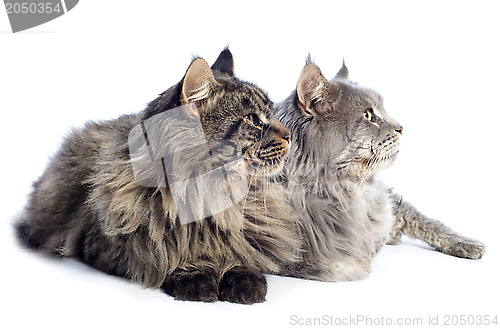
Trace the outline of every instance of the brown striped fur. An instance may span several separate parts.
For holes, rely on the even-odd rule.
[[[161,288],[178,299],[207,301],[226,300],[241,303],[264,302],[267,286],[263,273],[279,273],[296,259],[300,244],[296,227],[296,221],[287,205],[284,188],[265,179],[279,170],[289,146],[289,131],[274,118],[271,101],[257,86],[235,79],[232,69],[232,56],[226,48],[221,54],[211,70],[203,59],[195,59],[182,80],[151,102],[143,112],[100,123],[89,122],[83,128],[74,130],[64,141],[59,151],[50,162],[45,172],[35,184],[27,206],[25,216],[17,225],[19,236],[30,247],[61,256],[76,258],[106,273],[128,278],[146,287]],[[207,141],[230,140],[242,150],[247,173],[247,196],[226,210],[203,219],[182,225],[179,220],[169,187],[144,187],[134,179],[127,140],[130,130],[145,120],[178,106],[195,105]],[[216,196],[217,186],[205,186]],[[240,175],[237,168],[231,168],[231,175]]]

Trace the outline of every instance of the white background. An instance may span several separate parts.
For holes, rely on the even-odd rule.
[[[500,93],[499,8],[494,1],[336,2],[231,2],[82,0],[72,11],[56,20],[24,32],[12,34],[6,14],[1,10],[0,19],[1,201],[0,273],[1,291],[0,327],[5,328],[190,328],[196,326],[243,328],[250,327],[277,328],[297,327],[295,319],[327,316],[346,318],[366,315],[380,322],[382,318],[421,317],[424,328],[430,316],[438,316],[442,325],[446,315],[499,315],[499,169]],[[309,51],[327,78],[333,78],[344,58],[353,80],[376,89],[384,96],[386,110],[404,126],[402,147],[397,163],[380,176],[427,215],[438,218],[459,232],[485,242],[489,249],[480,261],[463,260],[440,254],[410,240],[399,246],[385,248],[375,260],[371,276],[361,282],[325,283],[269,276],[268,302],[251,306],[217,303],[179,302],[159,291],[145,290],[125,280],[108,276],[74,261],[47,258],[19,248],[13,237],[11,224],[24,205],[33,181],[42,173],[49,157],[72,126],[80,126],[87,120],[111,119],[125,113],[138,112],[158,94],[181,79],[194,53],[212,63],[227,43],[235,58],[236,74],[242,79],[257,83],[276,101],[281,101],[292,91]]]

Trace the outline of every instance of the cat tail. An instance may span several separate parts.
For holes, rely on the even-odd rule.
[[[394,230],[390,240],[387,244],[399,244],[402,233],[409,237],[423,241],[440,252],[456,257],[472,259],[480,259],[484,254],[486,250],[485,245],[478,241],[463,236],[457,233],[441,222],[437,220],[429,218],[422,214],[410,204],[397,195],[392,195],[393,205],[393,210],[396,218]]]

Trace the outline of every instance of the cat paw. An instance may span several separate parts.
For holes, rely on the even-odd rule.
[[[468,240],[457,240],[459,241],[454,241],[447,246],[443,248],[438,249],[438,251],[442,252],[449,255],[462,258],[472,259],[474,260],[479,259],[485,254],[486,250],[485,245],[478,241]]]
[[[355,281],[364,279],[369,276],[371,269],[371,259],[367,257],[355,257],[351,256],[338,259],[319,259],[314,262],[301,264],[301,268],[294,276],[306,279],[330,282]]]
[[[172,296],[177,300],[193,301],[214,302],[218,301],[218,285],[216,275],[212,273],[197,272],[193,273],[189,272],[176,273],[174,274],[166,280],[162,287],[163,290],[168,294]]]
[[[389,236],[389,237],[386,242],[387,245],[399,245],[401,242],[402,233],[400,232],[396,232],[398,233],[391,233]]]
[[[219,286],[219,300],[229,301],[230,302],[244,304],[251,304],[264,302],[267,291],[267,282],[264,276],[257,272],[244,268],[238,267],[232,269],[224,274]]]

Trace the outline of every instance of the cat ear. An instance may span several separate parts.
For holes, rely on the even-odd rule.
[[[348,70],[345,64],[345,60],[343,60],[343,63],[341,68],[336,75],[334,79],[343,80],[347,80],[348,78]]]
[[[208,64],[204,59],[198,58],[193,61],[189,67],[183,79],[181,97],[181,103],[186,104],[200,100],[201,100],[207,97],[210,91],[217,83]]]
[[[216,61],[212,66],[211,68],[220,72],[223,73],[227,74],[231,76],[234,76],[234,62],[232,54],[229,50],[227,46],[220,54]]]
[[[318,111],[314,105],[323,99],[326,94],[326,89],[329,83],[323,75],[317,65],[311,63],[306,65],[301,72],[296,88],[299,105],[306,114],[313,115],[319,114]]]

